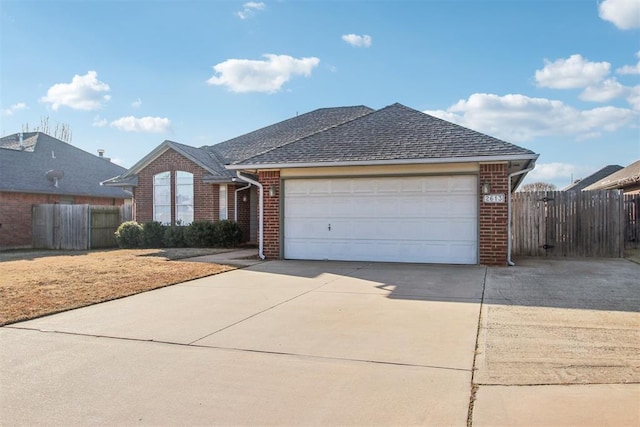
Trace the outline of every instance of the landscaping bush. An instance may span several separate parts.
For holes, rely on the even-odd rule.
[[[228,248],[237,246],[240,244],[242,237],[242,232],[237,222],[229,220],[223,220],[215,223],[216,229],[216,246]]]
[[[149,248],[160,248],[164,246],[164,242],[165,228],[160,222],[155,221],[151,221],[143,224],[143,236],[142,243],[144,247]]]
[[[174,225],[170,225],[165,227],[164,237],[163,242],[165,247],[175,248],[184,247],[186,246],[184,236],[186,227],[179,224]]]
[[[135,221],[128,221],[123,223],[119,226],[114,234],[120,248],[136,248],[140,247],[142,243],[143,231],[143,227]]]
[[[216,245],[217,230],[214,222],[199,220],[197,221],[193,221],[184,231],[184,238],[185,242],[188,247],[212,247]]]

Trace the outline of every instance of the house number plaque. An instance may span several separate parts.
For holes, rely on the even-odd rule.
[[[487,194],[483,196],[483,202],[486,203],[504,203],[505,201],[505,195],[503,194]]]

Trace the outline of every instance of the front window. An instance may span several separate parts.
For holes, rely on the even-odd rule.
[[[227,185],[222,183],[219,187],[219,219],[224,220],[228,219],[228,210],[227,203],[228,199],[227,194]]]
[[[168,171],[154,175],[153,180],[153,220],[165,224],[171,224],[171,173]]]
[[[194,218],[193,199],[194,188],[193,179],[193,174],[188,172],[180,171],[176,171],[176,222],[186,226],[192,222]]]

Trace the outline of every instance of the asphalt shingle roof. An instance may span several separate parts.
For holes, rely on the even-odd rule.
[[[338,107],[318,109],[217,144],[197,148],[167,140],[125,173],[109,180],[109,185],[135,184],[132,178],[150,161],[166,149],[171,147],[206,168],[210,174],[205,180],[231,180],[236,174],[224,166],[231,165],[289,164],[360,161],[440,159],[471,158],[501,156],[536,156],[532,151],[437,118],[396,103],[377,111],[365,106]]]
[[[506,142],[440,119],[396,103],[339,125],[272,149],[261,154],[236,162],[236,164],[282,164],[363,161],[431,159],[442,158],[525,155],[535,155],[531,151]]]
[[[23,133],[23,142],[25,149],[20,149],[19,134],[10,135],[0,139],[0,191],[91,196],[99,197],[130,198],[130,195],[119,188],[101,186],[100,182],[116,175],[122,174],[126,169],[98,156],[86,152],[72,145],[40,132]],[[51,170],[62,171],[64,175],[55,187],[53,182],[47,179],[46,173]]]
[[[565,187],[562,191],[580,191],[592,184],[624,168],[619,165],[608,165],[603,168],[584,178]]]
[[[607,176],[593,184],[585,188],[586,191],[597,190],[622,188],[640,183],[640,159],[624,168],[621,169],[614,173]]]

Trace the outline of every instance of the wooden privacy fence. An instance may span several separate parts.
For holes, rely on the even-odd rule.
[[[512,203],[512,255],[531,256],[608,257],[624,257],[625,241],[628,248],[638,244],[638,207],[639,196],[625,196],[618,190],[606,191],[566,192],[557,191],[519,192],[513,194]]]
[[[74,250],[83,250],[114,247],[118,246],[114,234],[119,225],[124,221],[131,219],[131,206],[104,206],[82,205],[46,204],[32,206],[32,240],[34,248]]]
[[[625,234],[625,248],[640,248],[640,194],[635,194],[633,195],[625,195],[624,198]]]

